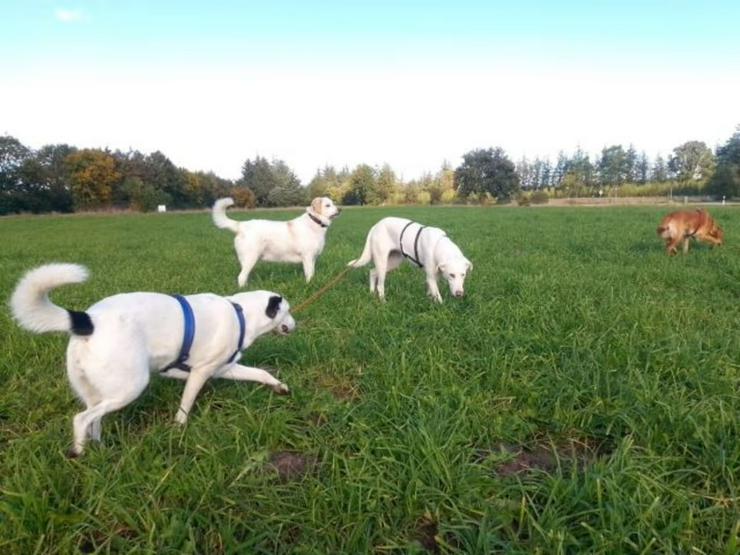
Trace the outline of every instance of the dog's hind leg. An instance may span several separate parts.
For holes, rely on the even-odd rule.
[[[114,399],[105,399],[99,403],[75,415],[73,422],[74,444],[69,454],[72,457],[79,456],[83,451],[89,433],[95,439],[99,439],[100,429],[100,421],[104,415],[124,407],[139,396],[140,390],[134,394],[130,394]],[[97,421],[97,430],[91,430],[91,428]]]
[[[690,236],[689,238],[688,236],[684,238],[683,243],[683,254],[687,254],[689,250]]]
[[[259,259],[259,254],[250,251],[246,252],[241,251],[237,248],[238,257],[241,266],[241,270],[238,276],[237,282],[239,287],[242,288],[246,286],[250,272]]]
[[[271,387],[274,392],[278,394],[285,395],[289,393],[289,389],[287,385],[278,380],[268,372],[259,368],[249,367],[238,364],[233,364],[215,375],[215,377],[236,380],[257,382]]]
[[[191,369],[190,373],[187,379],[178,411],[176,415],[175,419],[178,424],[186,424],[189,413],[199,392],[207,380],[211,377],[218,366],[214,365],[209,365]]]
[[[370,270],[369,277],[369,289],[372,294],[376,291],[377,283],[377,273],[375,269],[374,268]]]
[[[376,291],[378,296],[380,300],[385,301],[385,287],[386,267],[386,263],[387,263],[385,258],[381,259],[376,259],[375,269],[376,277]]]

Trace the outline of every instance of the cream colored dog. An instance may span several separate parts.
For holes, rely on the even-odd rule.
[[[341,211],[328,196],[313,199],[305,214],[286,222],[256,219],[238,222],[227,217],[224,210],[235,203],[232,198],[223,198],[216,201],[213,207],[213,221],[217,227],[230,230],[235,234],[235,248],[241,267],[237,282],[240,287],[245,287],[252,269],[259,260],[278,262],[302,263],[306,282],[310,281],[314,274],[316,260],[324,248],[326,232],[332,221]]]
[[[360,258],[352,261],[348,265],[356,268],[366,265],[372,260],[375,268],[370,271],[370,292],[376,292],[382,301],[385,297],[384,287],[386,274],[399,266],[405,258],[425,271],[428,295],[435,301],[441,303],[442,299],[437,282],[437,273],[441,274],[448,282],[450,292],[456,297],[462,297],[464,293],[464,282],[467,274],[472,270],[473,266],[453,241],[449,239],[444,231],[435,227],[428,227],[410,220],[394,217],[388,217],[382,219],[370,229]]]

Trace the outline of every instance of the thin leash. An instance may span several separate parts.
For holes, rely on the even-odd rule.
[[[338,283],[341,279],[345,277],[348,272],[354,268],[349,265],[325,285],[308,298],[290,310],[294,314],[300,312],[312,304]]]

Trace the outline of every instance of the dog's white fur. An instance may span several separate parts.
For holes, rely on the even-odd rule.
[[[87,408],[73,417],[74,443],[71,454],[80,455],[88,438],[99,441],[102,416],[124,407],[137,398],[147,386],[151,373],[163,369],[178,358],[183,341],[184,317],[178,301],[169,295],[143,292],[119,294],[102,299],[86,311],[94,327],[91,335],[78,335],[73,331],[70,313],[49,300],[47,293],[58,286],[86,281],[88,273],[84,267],[73,264],[49,264],[30,271],[18,283],[10,302],[12,313],[22,327],[34,332],[67,332],[71,335],[67,350],[67,371],[70,384]],[[277,393],[288,394],[288,387],[263,370],[230,362],[229,358],[237,348],[239,324],[232,302],[242,306],[246,327],[242,350],[247,348],[257,337],[274,330],[282,334],[289,334],[296,327],[288,303],[277,294],[266,291],[255,291],[223,297],[208,293],[187,296],[195,317],[195,334],[187,363],[192,370],[169,369],[160,375],[187,381],[175,421],[185,423],[197,395],[206,380],[212,377],[259,382],[268,385]],[[267,313],[267,306],[272,306],[271,317]]]
[[[241,267],[237,282],[240,287],[245,287],[252,269],[259,260],[278,262],[302,263],[306,282],[310,281],[314,274],[316,260],[324,248],[326,232],[332,221],[341,211],[329,197],[317,197],[312,201],[305,214],[289,221],[256,220],[236,221],[227,217],[225,210],[234,204],[233,198],[218,199],[214,204],[212,213],[214,222],[217,227],[230,230],[235,234],[235,248]],[[312,220],[311,215],[321,222],[325,227]]]
[[[427,290],[432,299],[440,303],[442,299],[437,282],[437,273],[441,274],[447,279],[451,293],[458,298],[464,296],[464,282],[467,274],[472,270],[473,266],[453,241],[448,238],[443,230],[435,227],[425,227],[419,236],[418,247],[419,260],[426,274]],[[369,231],[363,251],[359,259],[351,261],[348,265],[357,268],[367,264],[372,260],[375,268],[370,271],[370,291],[377,293],[380,299],[385,299],[385,280],[386,274],[399,266],[404,258],[400,249],[401,233],[410,220],[396,217],[387,217],[375,224]],[[420,224],[413,222],[403,234],[403,252],[407,255],[415,256],[414,244]]]

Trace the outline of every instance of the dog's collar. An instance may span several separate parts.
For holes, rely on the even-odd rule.
[[[309,212],[307,212],[307,214],[311,220],[312,220],[323,228],[328,228],[328,224],[326,224]]]

